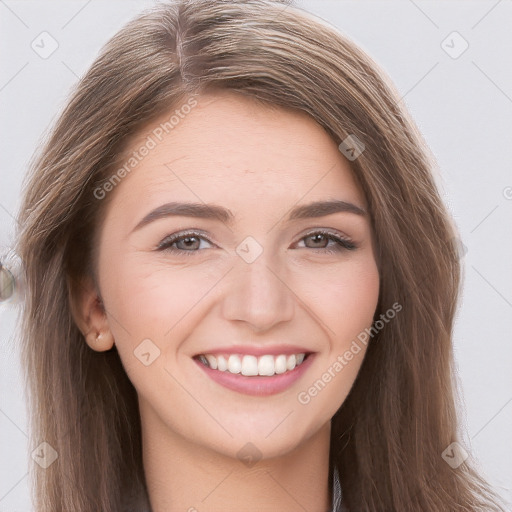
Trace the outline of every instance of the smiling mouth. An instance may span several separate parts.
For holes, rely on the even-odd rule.
[[[210,369],[233,374],[238,374],[246,376],[273,376],[287,373],[292,371],[306,360],[310,353],[299,353],[287,355],[266,355],[258,356],[252,355],[230,354],[221,355],[203,354],[193,357],[197,360]]]

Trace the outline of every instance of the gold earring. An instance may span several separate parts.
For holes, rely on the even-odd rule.
[[[113,340],[109,347],[105,348],[104,346],[108,339],[111,331],[104,331],[106,332],[101,331],[97,332],[91,331],[86,335],[86,339],[88,344],[93,350],[100,351],[105,351],[110,349],[114,345]]]
[[[98,336],[96,332],[96,334],[92,331],[91,331],[85,335],[88,342],[90,345],[94,345],[96,341]]]

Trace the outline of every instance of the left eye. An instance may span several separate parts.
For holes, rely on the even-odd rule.
[[[180,235],[171,235],[162,240],[158,246],[157,245],[157,250],[163,250],[171,252],[197,252],[197,250],[201,240],[205,240],[210,243],[205,237],[197,233],[193,232]],[[183,246],[176,248],[171,246],[180,244]]]
[[[345,238],[334,233],[323,231],[317,231],[308,234],[300,240],[313,240],[313,247],[308,248],[323,250],[324,252],[331,253],[340,252],[344,250],[352,250],[356,249],[356,245],[349,238]],[[330,241],[334,243],[331,249],[323,246],[321,247],[315,247],[314,244],[318,243],[322,243],[327,242],[328,245]]]
[[[323,231],[315,231],[308,234],[301,238],[299,242],[311,240],[314,245],[305,245],[300,248],[306,248],[319,250],[325,253],[336,253],[345,250],[353,250],[358,247],[349,239],[331,232]],[[178,235],[170,235],[160,242],[156,250],[190,255],[199,251],[201,241],[205,241],[209,244],[214,245],[209,240],[199,233],[195,232],[191,232]],[[332,242],[331,248],[328,247],[330,242]],[[314,246],[319,242],[320,246]]]

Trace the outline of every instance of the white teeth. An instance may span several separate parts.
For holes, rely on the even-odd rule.
[[[223,356],[219,356],[215,359],[217,359],[217,369],[221,371],[225,371],[228,369],[228,365],[226,360]]]
[[[293,353],[293,355],[289,356],[287,360],[287,369],[290,370],[294,369],[297,363],[296,362],[296,357]]]
[[[258,371],[259,375],[266,376],[271,376],[275,374],[274,365],[274,357],[271,355],[264,355],[259,358],[258,365]]]
[[[213,369],[217,369],[217,361],[215,357],[211,355],[207,355],[205,356],[208,362],[209,366]]]
[[[234,374],[241,374],[245,376],[272,376],[276,374],[282,374],[293,369],[303,363],[305,357],[305,353],[297,354],[272,356],[274,355],[265,355],[258,357],[251,355],[240,356],[236,354],[232,354],[227,357],[222,355],[216,356],[209,354],[200,355],[199,360],[204,364],[212,369],[222,371],[227,371]]]
[[[284,355],[279,355],[275,360],[275,373],[277,374],[281,374],[286,372],[287,368],[287,357]]]
[[[241,373],[246,376],[253,376],[258,375],[258,360],[256,356],[250,355],[245,355],[242,360],[242,366]]]
[[[230,373],[232,373],[236,374],[241,372],[241,365],[242,367],[241,361],[239,357],[235,355],[230,355],[228,362],[228,369]]]

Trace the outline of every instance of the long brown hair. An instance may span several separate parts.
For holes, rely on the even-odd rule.
[[[365,146],[364,152],[350,164],[367,197],[380,261],[381,293],[375,319],[397,301],[404,309],[370,340],[361,370],[348,397],[333,418],[330,457],[330,484],[335,470],[339,471],[344,506],[349,512],[402,511],[477,511],[504,510],[488,485],[472,467],[471,457],[454,469],[443,460],[442,452],[460,437],[451,338],[460,282],[456,234],[433,178],[434,159],[399,99],[397,91],[376,64],[353,43],[316,18],[283,2],[266,0],[179,0],[147,10],[112,37],[78,85],[26,178],[20,212],[17,251],[23,262],[26,293],[20,331],[25,374],[29,390],[33,447],[45,440],[59,456],[46,470],[34,464],[34,502],[37,512],[150,510],[142,463],[140,422],[136,392],[124,371],[116,349],[100,353],[90,350],[73,318],[73,302],[84,275],[95,277],[96,233],[109,197],[99,202],[93,191],[109,179],[127,139],[152,120],[204,91],[228,90],[277,107],[297,109],[311,115],[338,144],[354,134]]]

